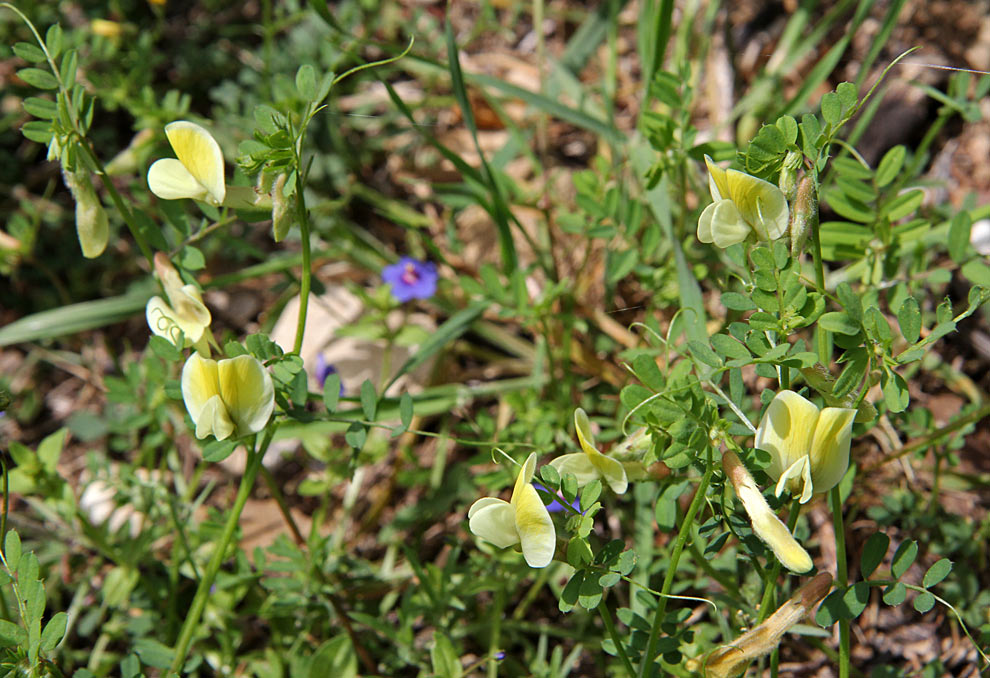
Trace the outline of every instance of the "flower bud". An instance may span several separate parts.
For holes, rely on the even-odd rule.
[[[295,203],[295,194],[287,196],[283,193],[287,178],[287,174],[282,174],[275,180],[271,191],[273,230],[273,238],[275,242],[280,242],[284,239],[293,223],[292,213]]]
[[[785,196],[788,201],[793,201],[795,196],[796,180],[796,173],[801,164],[802,158],[802,154],[796,151],[789,151],[785,157],[778,181],[778,186]]]

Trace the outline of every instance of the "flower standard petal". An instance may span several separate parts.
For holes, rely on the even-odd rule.
[[[527,483],[518,494],[514,492],[513,497],[515,513],[515,523],[524,557],[530,566],[536,568],[545,567],[552,561],[556,546],[555,529],[550,515],[534,487]]]
[[[222,152],[218,144],[204,127],[188,121],[176,121],[165,126],[165,133],[179,161],[207,192],[207,201],[219,205],[225,198],[224,162]]]
[[[730,195],[728,184],[726,178],[726,171],[715,165],[711,157],[706,155],[705,158],[706,165],[709,172],[709,185],[710,191],[713,201],[717,202],[723,199],[728,199]]]
[[[514,484],[512,496],[510,501],[514,506],[517,501],[517,497],[530,482],[535,474],[535,470],[537,457],[534,451],[527,458],[521,467]]]
[[[192,353],[183,367],[181,378],[181,389],[185,406],[193,421],[198,423],[201,412],[208,401],[215,396],[219,396],[218,367],[216,361],[208,358],[204,358],[197,353]]]
[[[274,390],[271,377],[258,360],[247,354],[218,362],[218,377],[219,393],[236,428],[235,435],[239,437],[261,431],[267,423],[274,408]]]
[[[148,182],[149,188],[157,197],[168,200],[183,199],[205,200],[208,193],[207,189],[192,175],[180,161],[172,158],[159,159],[150,166],[148,173]]]
[[[789,215],[785,196],[778,187],[766,181],[735,170],[727,170],[726,181],[730,198],[736,205],[743,219],[754,229],[761,240],[774,240],[782,236],[786,230]]]
[[[856,409],[827,407],[821,411],[815,430],[809,453],[811,472],[815,492],[827,492],[840,482],[848,467],[853,423],[856,413]]]
[[[203,303],[201,295],[196,285],[188,284],[179,289],[170,296],[171,305],[174,311],[176,320],[190,342],[197,343],[212,319],[209,311]]]
[[[160,296],[153,296],[146,305],[146,319],[150,329],[155,335],[163,337],[174,345],[178,346],[179,333],[180,327],[170,306]]]
[[[520,542],[516,528],[515,517],[515,508],[509,503],[497,498],[487,497],[478,500],[469,508],[469,528],[473,534],[493,544],[499,548],[506,548]]]
[[[766,471],[775,481],[779,479],[786,469],[808,453],[814,434],[819,414],[818,408],[812,403],[793,391],[783,390],[776,395],[767,408],[762,418],[756,434],[754,446],[771,454],[771,462]]]

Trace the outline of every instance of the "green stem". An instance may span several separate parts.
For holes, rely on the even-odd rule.
[[[831,491],[830,496],[833,514],[837,565],[837,587],[844,588],[848,585],[848,570],[841,496],[838,484]],[[839,624],[839,678],[849,678],[850,672],[850,624],[848,619],[840,619]]]
[[[627,671],[630,678],[636,677],[636,672],[624,648],[603,596],[598,605],[598,611],[618,653]]]
[[[296,203],[301,234],[302,254],[302,265],[300,285],[300,301],[295,339],[293,351],[298,355],[301,350],[304,337],[312,275],[311,266],[310,226],[304,198],[302,185],[297,185],[296,191],[297,197]]]
[[[815,279],[817,290],[820,294],[825,294],[825,277],[821,249],[820,222],[816,215],[811,225],[813,259],[815,272]],[[820,326],[816,326],[816,346],[820,363],[828,368],[831,362],[830,338],[829,333]],[[818,187],[816,178],[815,187],[815,199],[817,200]]]
[[[247,464],[234,503],[215,549],[198,587],[176,644],[173,662],[166,676],[178,676],[184,665],[196,630],[203,612],[213,584],[237,529],[241,513],[249,497],[264,454],[273,436],[274,428],[268,428],[259,449],[255,449],[255,440],[251,440],[247,450]]]
[[[706,470],[703,476],[681,525],[665,576],[650,632],[645,652],[642,657],[638,674],[639,678],[646,678],[652,674],[652,669],[662,623],[665,613],[666,603],[672,587],[680,557],[690,535],[694,520],[704,501],[709,483],[713,474],[715,465],[713,460],[709,457]]]

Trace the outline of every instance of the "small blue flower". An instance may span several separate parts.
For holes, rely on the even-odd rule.
[[[327,378],[332,374],[336,374],[337,370],[333,365],[327,363],[322,353],[317,354],[315,372],[314,376],[322,389]],[[339,390],[339,395],[344,396],[344,387],[341,382]]]
[[[558,492],[555,499],[550,504],[546,505],[547,511],[550,513],[561,512],[566,511],[566,507],[563,501],[562,495]],[[576,498],[570,505],[573,510],[578,513],[583,513],[580,508],[580,498]],[[533,482],[534,486],[538,489],[549,493],[550,490],[538,482]]]
[[[403,303],[413,299],[429,299],[435,294],[438,275],[434,262],[423,262],[407,257],[401,257],[398,263],[384,267],[382,271],[383,282],[390,284],[393,296],[398,302]]]

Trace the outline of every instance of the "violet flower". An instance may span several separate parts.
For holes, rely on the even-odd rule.
[[[327,363],[322,353],[318,353],[316,359],[316,365],[314,375],[322,390],[327,378],[332,374],[337,374],[337,370],[334,365]],[[339,388],[339,395],[344,396],[344,387],[342,382]]]
[[[547,511],[551,513],[562,512],[566,511],[566,506],[565,506],[562,494],[558,492],[555,499],[550,504],[546,505]],[[580,507],[580,499],[578,496],[570,505],[575,512],[583,514]],[[538,489],[549,493],[550,490],[538,482],[534,482],[534,486]]]
[[[415,299],[429,299],[435,294],[438,276],[436,265],[432,262],[422,262],[409,257],[401,257],[398,263],[384,267],[382,271],[383,282],[390,284],[392,294],[397,301],[402,303]]]

